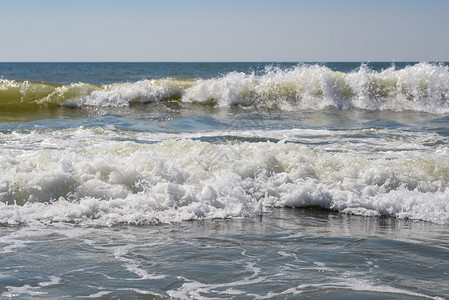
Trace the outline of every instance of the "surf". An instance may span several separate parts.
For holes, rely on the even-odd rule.
[[[377,147],[377,151],[360,151],[360,142],[349,145],[353,136],[371,133],[360,131],[353,132],[293,131],[272,132],[270,136],[290,136],[287,140],[250,142],[230,141],[212,143],[195,138],[195,134],[177,135],[122,132],[103,128],[74,128],[56,132],[36,129],[31,131],[1,133],[0,138],[8,147],[2,150],[0,161],[2,176],[0,180],[0,224],[18,224],[40,222],[70,222],[103,226],[125,223],[136,224],[169,223],[195,219],[240,218],[261,216],[270,207],[315,207],[351,214],[423,220],[441,224],[449,224],[448,206],[449,188],[447,145],[439,143],[430,150],[417,144],[439,137],[419,134],[398,140],[384,139],[383,143],[367,144],[366,148]],[[345,146],[344,150],[336,151],[327,144],[310,146],[294,142],[302,137],[316,136],[329,139],[334,136],[335,141]]]
[[[40,106],[49,107],[53,106],[90,107],[124,107],[136,104],[149,104],[154,102],[175,101],[182,103],[196,103],[221,107],[241,106],[256,109],[276,109],[289,111],[312,110],[321,110],[326,108],[375,110],[412,111],[442,114],[449,112],[449,70],[447,65],[422,62],[399,69],[393,66],[377,72],[362,64],[358,69],[346,73],[332,70],[327,66],[302,64],[289,68],[267,66],[263,72],[256,73],[230,72],[214,78],[177,78],[145,79],[134,82],[123,82],[107,84],[95,84],[80,82],[67,84],[21,81],[4,79],[0,80],[0,106],[4,108],[17,106],[23,108]]]

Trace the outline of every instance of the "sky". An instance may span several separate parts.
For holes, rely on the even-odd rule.
[[[343,61],[449,61],[449,0],[271,0],[177,0],[0,0],[0,61],[147,61],[151,62],[256,61],[281,62]]]

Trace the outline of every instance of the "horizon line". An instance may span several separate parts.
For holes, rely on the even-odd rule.
[[[242,61],[237,60],[235,61],[117,61],[92,61],[88,60],[84,61],[32,61],[34,60],[27,61],[0,61],[0,63],[298,63],[296,64],[305,63],[418,63],[422,62],[435,63],[444,63],[449,62],[449,60],[385,60],[325,60],[283,61]]]

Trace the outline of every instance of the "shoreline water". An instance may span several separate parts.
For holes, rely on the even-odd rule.
[[[309,208],[303,209],[274,209],[260,218],[251,218],[227,220],[205,220],[154,226],[116,226],[107,228],[92,228],[59,224],[40,226],[3,227],[0,240],[2,244],[1,284],[3,297],[27,296],[48,297],[137,297],[190,299],[203,297],[249,299],[258,298],[283,299],[308,298],[319,299],[340,298],[351,299],[387,297],[391,299],[441,299],[449,296],[449,289],[443,279],[448,276],[449,245],[447,238],[447,227],[426,222],[385,218],[362,217]]]

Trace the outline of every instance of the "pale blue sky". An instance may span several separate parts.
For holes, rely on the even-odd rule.
[[[375,1],[353,0],[228,0],[224,1],[207,0],[176,1],[128,0],[0,0],[0,61],[294,61],[449,61],[449,0],[379,0]]]

